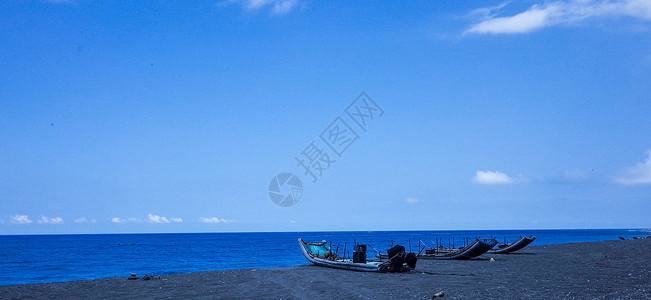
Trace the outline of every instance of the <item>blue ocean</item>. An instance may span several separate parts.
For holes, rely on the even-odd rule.
[[[536,230],[490,231],[392,231],[370,232],[302,232],[250,233],[123,234],[71,235],[16,235],[0,236],[0,285],[53,282],[129,276],[129,273],[157,275],[231,269],[252,269],[291,266],[308,263],[299,250],[297,239],[300,237],[307,241],[331,241],[334,247],[338,247],[341,256],[345,248],[349,254],[353,242],[368,244],[379,251],[384,251],[390,247],[391,242],[409,247],[416,251],[420,240],[430,246],[437,242],[445,246],[452,245],[459,246],[476,237],[487,238],[494,237],[501,242],[514,240],[521,235],[536,235],[535,245],[610,240],[616,240],[620,236],[629,239],[635,236],[645,236],[650,233],[633,229],[613,230]],[[369,256],[376,254],[369,247]]]

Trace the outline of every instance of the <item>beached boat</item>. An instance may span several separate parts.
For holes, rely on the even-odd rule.
[[[359,262],[355,262],[351,259],[347,259],[341,258],[331,251],[331,247],[325,240],[321,242],[307,242],[299,238],[298,242],[301,250],[306,259],[315,265],[319,266],[342,269],[355,271],[374,272],[396,272],[407,271],[416,266],[414,261],[412,268],[399,262],[399,267],[394,267],[390,261],[384,262],[380,260],[370,260],[366,261],[364,252],[364,259]]]
[[[464,247],[459,248],[446,251],[434,251],[434,253],[426,253],[418,255],[418,259],[447,259],[464,260],[474,258],[479,256],[485,253],[494,247],[498,242],[497,240],[493,239],[475,239],[473,242]]]
[[[535,237],[533,236],[528,237],[524,236],[520,236],[517,240],[510,244],[506,244],[498,245],[498,248],[493,250],[489,251],[490,253],[501,254],[507,254],[512,253],[521,249],[525,247],[535,240]]]
[[[496,245],[498,241],[494,239],[474,239],[476,240],[462,248],[450,249],[432,249],[417,255],[417,259],[446,259],[465,260],[480,256],[485,253]],[[387,258],[387,255],[382,254],[378,254],[377,257],[382,259]]]

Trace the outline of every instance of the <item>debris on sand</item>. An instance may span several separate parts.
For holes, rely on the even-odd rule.
[[[437,297],[442,297],[446,294],[445,293],[444,291],[440,291],[440,292],[434,294],[431,298],[432,299],[439,298]]]

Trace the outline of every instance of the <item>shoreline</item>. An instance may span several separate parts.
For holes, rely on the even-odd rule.
[[[514,254],[485,254],[478,259],[466,261],[419,260],[416,269],[407,273],[368,273],[340,270],[314,266],[308,263],[298,266],[264,269],[242,269],[161,275],[160,279],[144,280],[127,280],[127,276],[89,280],[0,286],[0,299],[40,298],[64,298],[71,299],[94,298],[200,298],[204,297],[293,299],[325,297],[368,299],[428,299],[437,292],[446,291],[445,299],[465,299],[473,297],[510,299],[531,298],[565,298],[588,299],[611,298],[640,299],[651,298],[651,239],[587,242],[529,246]]]

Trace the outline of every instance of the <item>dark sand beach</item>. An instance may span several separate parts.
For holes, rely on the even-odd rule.
[[[138,299],[152,298],[196,299],[229,298],[264,299],[430,299],[432,295],[440,291],[445,291],[445,299],[651,299],[651,239],[612,241],[534,246],[527,247],[519,254],[504,255],[486,254],[479,259],[467,261],[449,261],[419,260],[417,270],[406,273],[366,273],[324,268],[307,264],[288,268],[231,270],[168,275],[152,280],[129,280],[125,277],[56,283],[0,286],[0,299],[64,298],[69,299]]]

